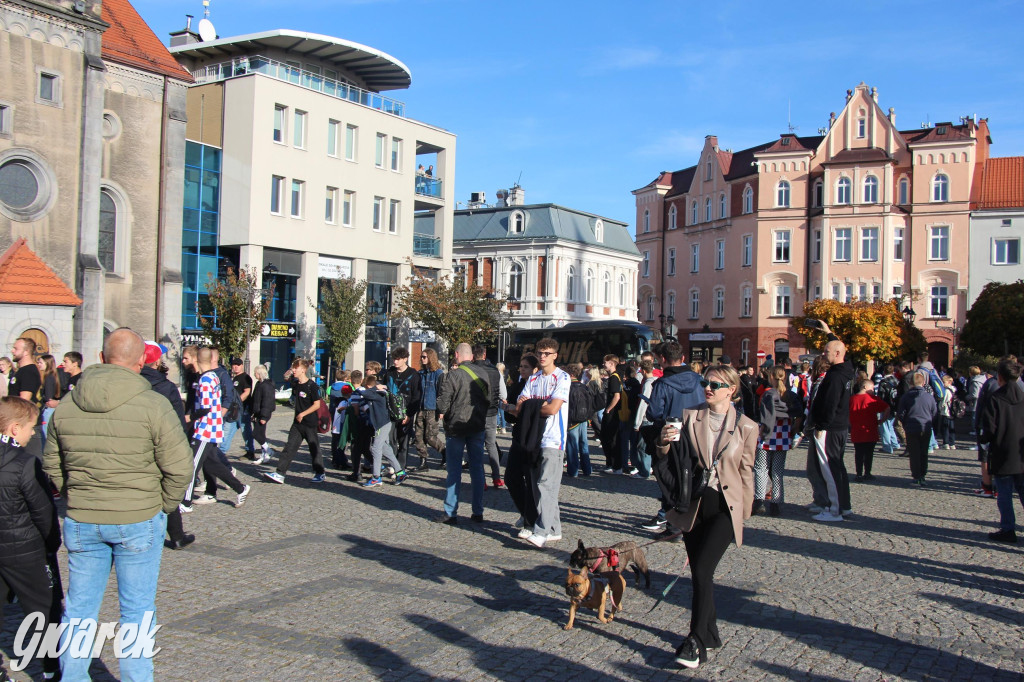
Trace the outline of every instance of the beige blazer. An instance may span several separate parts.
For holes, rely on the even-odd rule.
[[[743,521],[750,517],[754,499],[754,479],[753,472],[758,434],[758,424],[733,408],[727,413],[723,427],[726,432],[719,444],[719,452],[707,452],[710,428],[707,408],[692,410],[684,410],[682,417],[683,424],[682,428],[683,434],[698,454],[704,468],[710,467],[715,456],[719,456],[717,470],[723,494],[728,505],[734,528],[736,545],[742,545]],[[675,525],[684,528],[691,527],[698,508],[694,505],[676,520],[668,519]]]

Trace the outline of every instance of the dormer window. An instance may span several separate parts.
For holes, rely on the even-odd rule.
[[[594,227],[594,231],[595,237],[597,242],[603,243],[603,230],[604,226],[602,220],[596,220]],[[649,231],[649,222],[645,221],[645,231]]]
[[[512,215],[510,220],[511,230],[512,234],[522,234],[525,230],[525,224],[526,220],[525,215],[522,211],[515,211]]]
[[[791,141],[791,138],[785,137],[781,139],[781,146],[789,146]]]
[[[947,126],[943,125],[939,125],[936,129],[936,134],[939,135],[945,135],[947,132]]]

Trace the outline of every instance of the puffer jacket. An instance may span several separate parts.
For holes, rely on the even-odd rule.
[[[275,391],[273,382],[268,379],[258,381],[253,390],[253,395],[252,408],[253,418],[268,421],[276,408]]]
[[[56,552],[60,545],[60,529],[47,481],[37,458],[6,437],[0,436],[0,563],[22,559],[28,555],[38,555]]]
[[[1018,475],[1024,472],[1024,391],[1015,380],[996,389],[991,395],[980,421],[980,442],[989,444],[989,469],[992,474],[998,476]]]
[[[192,475],[192,453],[173,408],[165,397],[152,390],[149,382],[138,374],[119,365],[103,364],[86,368],[70,399],[61,402],[51,418],[44,455],[44,470],[67,498],[67,515],[78,522],[111,525],[138,523],[150,519],[160,511],[172,512],[181,500]]]

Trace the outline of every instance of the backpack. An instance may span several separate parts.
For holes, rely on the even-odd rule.
[[[949,408],[950,416],[957,419],[963,418],[967,411],[967,406],[964,400],[958,396],[954,396],[951,401]]]
[[[585,385],[578,381],[572,381],[570,385],[568,404],[568,418],[570,424],[576,424],[589,421],[596,411],[594,408],[593,393]]]
[[[400,391],[408,382],[409,378],[400,386],[395,382],[394,377],[388,375],[387,389],[387,408],[390,421],[395,422],[402,422],[407,416],[407,409],[405,397]]]
[[[876,395],[888,404],[891,410],[895,410],[898,403],[899,382],[894,376],[890,376],[883,379],[878,385]]]

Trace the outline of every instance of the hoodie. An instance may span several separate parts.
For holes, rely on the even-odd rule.
[[[146,521],[162,511],[170,514],[181,500],[192,475],[192,452],[183,432],[180,421],[169,401],[152,389],[149,381],[129,369],[111,363],[87,367],[69,398],[61,401],[51,417],[43,460],[44,470],[67,498],[67,515],[81,523],[121,525]]]
[[[844,362],[831,366],[826,373],[818,388],[811,406],[811,419],[815,429],[826,431],[848,431],[850,427],[849,412],[849,404],[852,391],[852,384],[855,374],[852,364],[848,357]]]
[[[665,367],[663,377],[655,382],[651,390],[650,403],[646,413],[646,419],[656,423],[672,418],[680,418],[684,409],[697,409],[705,404],[705,396],[701,381],[701,376],[694,372],[688,366]]]
[[[989,467],[991,475],[1004,476],[1015,475],[1024,473],[1024,394],[1024,390],[1017,381],[1011,381],[991,393],[980,420],[979,441],[989,444]]]

